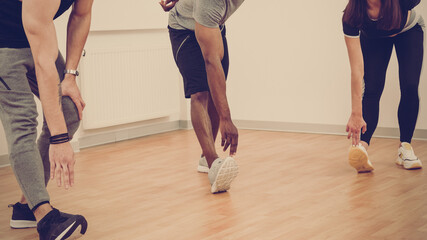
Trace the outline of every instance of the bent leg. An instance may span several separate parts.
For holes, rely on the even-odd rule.
[[[0,117],[5,130],[9,151],[11,165],[23,193],[29,204],[31,209],[45,203],[49,202],[50,198],[45,186],[44,174],[42,161],[36,144],[37,130],[37,117],[38,115],[34,98],[27,80],[26,74],[31,67],[32,63],[32,57],[29,49],[0,49],[0,76],[5,84],[0,84]]]

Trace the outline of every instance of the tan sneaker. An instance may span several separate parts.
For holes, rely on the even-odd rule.
[[[356,169],[358,173],[363,173],[370,172],[374,170],[373,166],[368,157],[368,155],[366,150],[360,143],[359,145],[351,147],[349,153],[349,163],[352,167]]]
[[[412,144],[410,144],[406,142],[402,142],[401,147],[399,147],[398,152],[398,157],[395,163],[401,166],[402,166],[406,169],[410,170],[411,169],[418,169],[422,168],[422,163],[415,154],[411,145]]]

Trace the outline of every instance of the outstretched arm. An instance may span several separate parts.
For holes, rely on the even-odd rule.
[[[22,17],[25,32],[29,41],[35,65],[36,75],[39,88],[40,98],[47,123],[52,136],[67,133],[67,129],[62,110],[61,91],[60,82],[55,63],[58,56],[58,48],[55,27],[53,21],[54,16],[59,8],[60,0],[23,0]],[[63,181],[66,188],[73,185],[74,179],[74,154],[69,142],[52,145],[50,146],[51,180],[56,176],[58,186],[61,186],[61,178],[63,175]]]
[[[230,155],[234,155],[237,151],[238,139],[238,133],[237,129],[232,122],[230,110],[227,99],[226,92],[226,88],[225,75],[221,64],[224,54],[224,49],[222,37],[219,28],[208,28],[196,22],[195,32],[197,40],[201,48],[205,62],[208,82],[214,104],[220,116],[220,128],[222,136],[222,144],[225,152],[230,145]]]
[[[364,67],[362,51],[361,52],[360,38],[355,38],[345,37],[351,69],[351,85],[352,107],[352,112],[349,120],[347,126],[346,130],[348,133],[348,139],[352,138],[352,145],[358,145],[360,141],[360,131],[366,132],[367,128],[366,122],[364,121],[362,113],[362,105],[363,87]]]

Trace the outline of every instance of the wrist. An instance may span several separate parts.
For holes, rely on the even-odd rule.
[[[225,122],[231,121],[231,116],[223,116],[225,117],[220,116],[220,121]]]
[[[64,80],[68,79],[73,80],[75,81],[77,77],[75,76],[77,75],[69,74],[64,74]]]
[[[352,111],[351,115],[355,117],[362,117],[363,113],[362,115],[362,111]]]
[[[54,135],[49,138],[50,144],[60,144],[68,142],[71,140],[68,133],[64,133],[62,134]]]
[[[78,74],[80,74],[78,70],[72,69],[66,69],[64,70],[64,74],[65,76],[69,75],[73,75],[75,77],[80,75]]]

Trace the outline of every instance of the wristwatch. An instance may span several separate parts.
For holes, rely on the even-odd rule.
[[[64,69],[64,74],[71,74],[77,76],[79,76],[79,72],[77,70],[73,70],[67,69],[65,71]]]

